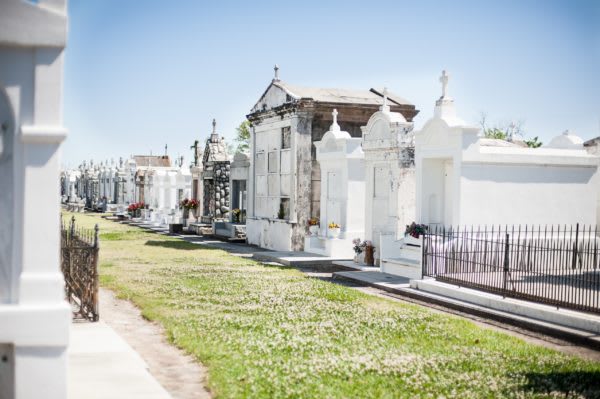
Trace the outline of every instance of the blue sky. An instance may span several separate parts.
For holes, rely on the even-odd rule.
[[[75,168],[83,159],[103,160],[145,153],[162,153],[168,143],[170,156],[185,155],[188,162],[191,158],[189,147],[195,139],[204,140],[210,135],[212,117],[217,119],[218,132],[232,140],[236,129],[272,79],[274,63],[280,64],[280,79],[298,85],[366,89],[385,86],[414,103],[420,111],[414,126],[419,129],[433,113],[434,102],[440,95],[439,75],[444,68],[451,74],[449,90],[463,119],[476,124],[482,111],[493,124],[522,119],[527,136],[538,136],[545,142],[569,127],[584,139],[600,136],[600,0],[540,1],[338,1],[255,2],[175,0],[69,0],[70,27],[65,66],[65,95],[64,118],[70,135],[63,149],[64,165]]]

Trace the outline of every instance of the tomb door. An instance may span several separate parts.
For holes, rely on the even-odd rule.
[[[388,223],[389,205],[389,194],[391,183],[389,166],[375,166],[373,172],[373,205],[371,219],[372,217],[373,234],[372,236],[374,240],[378,240],[380,232],[384,231]]]
[[[345,219],[342,211],[343,205],[343,201],[341,179],[341,173],[338,171],[329,171],[327,174],[327,200],[326,204],[325,225],[334,222],[341,226],[342,232],[347,228],[344,225]]]

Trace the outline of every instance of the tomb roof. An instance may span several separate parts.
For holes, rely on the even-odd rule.
[[[382,90],[378,89],[363,90],[332,88],[322,88],[306,87],[294,85],[281,81],[274,81],[272,85],[279,87],[292,97],[296,99],[310,99],[320,102],[342,103],[353,104],[362,104],[381,105],[383,100]],[[414,105],[407,100],[388,91],[387,97],[390,102],[399,105]]]
[[[148,167],[146,166],[155,167],[170,167],[171,163],[170,159],[168,155],[155,156],[149,155],[134,155],[133,158],[135,162],[138,167]]]
[[[573,149],[582,149],[585,144],[582,139],[571,132],[571,131],[567,130],[560,135],[554,137],[546,147],[550,148]]]

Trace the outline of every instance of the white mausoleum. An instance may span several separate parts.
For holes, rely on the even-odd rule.
[[[526,148],[504,141],[481,137],[479,128],[469,125],[457,116],[454,102],[446,93],[447,77],[443,74],[443,95],[436,103],[433,116],[416,136],[417,192],[417,218],[421,223],[444,225],[466,225],[585,224],[597,224],[598,182],[598,157],[587,153],[580,138],[569,133],[557,136],[546,146],[539,148]]]
[[[350,259],[354,256],[352,240],[364,236],[365,216],[365,175],[364,154],[361,147],[361,138],[352,138],[348,132],[342,131],[337,122],[337,110],[333,109],[333,122],[329,130],[320,141],[314,143],[317,152],[316,157],[320,167],[321,184],[320,215],[320,227],[317,236],[306,235],[304,249],[306,251],[340,259]],[[340,225],[340,236],[335,238],[329,237],[328,226],[331,222]]]
[[[0,245],[0,397],[24,399],[63,399],[67,397],[67,350],[71,310],[64,298],[64,282],[59,266],[60,239],[59,226],[60,199],[59,186],[60,145],[68,135],[62,120],[62,85],[64,54],[67,32],[67,13],[65,0],[40,0],[34,3],[18,0],[2,0],[0,4]]]

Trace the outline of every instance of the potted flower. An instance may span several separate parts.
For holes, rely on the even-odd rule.
[[[373,267],[374,263],[374,252],[375,248],[370,240],[361,241],[360,237],[352,240],[353,245],[353,249],[356,255],[354,260],[356,263],[360,263],[360,255],[364,253],[364,263]]]
[[[329,237],[335,239],[339,237],[341,229],[339,224],[338,224],[334,222],[330,222],[328,225]]]
[[[425,224],[419,224],[412,222],[411,224],[406,226],[404,242],[410,245],[420,245],[420,236],[425,234],[428,228]]]
[[[309,230],[311,236],[317,236],[319,229],[319,219],[314,217],[312,218],[310,218],[308,222]]]
[[[183,215],[184,223],[182,224],[186,225],[187,223],[186,222],[189,217],[190,210],[198,209],[197,208],[199,204],[199,203],[196,199],[192,199],[184,198],[180,203],[180,205],[183,210]]]
[[[128,213],[129,213],[131,217],[140,217],[141,215],[141,211],[144,207],[145,206],[144,202],[136,202],[138,203],[133,203],[128,206]]]
[[[232,211],[232,222],[235,223],[240,223],[241,210],[238,208],[234,208]]]

